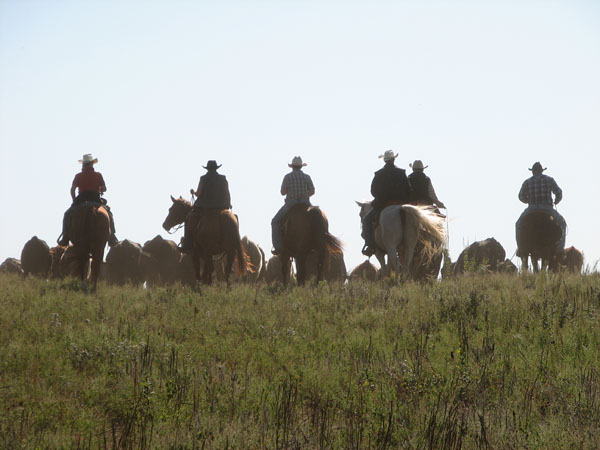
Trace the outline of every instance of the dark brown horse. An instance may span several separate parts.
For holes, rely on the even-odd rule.
[[[562,230],[551,215],[541,211],[537,211],[529,214],[522,219],[521,226],[520,241],[517,242],[518,249],[518,256],[521,256],[523,272],[528,270],[528,259],[530,256],[534,272],[540,271],[539,260],[543,261],[542,262],[541,270],[548,268],[554,271],[558,270],[558,258],[556,254],[556,247],[562,235]]]
[[[181,198],[176,199],[170,196],[173,203],[163,224],[163,228],[168,231],[175,226],[183,223],[189,215],[189,228],[193,237],[193,245],[191,256],[197,280],[208,284],[212,283],[212,275],[214,268],[212,256],[225,254],[226,258],[225,271],[225,280],[229,286],[229,276],[235,259],[237,259],[237,270],[239,275],[243,275],[248,271],[252,272],[252,267],[241,243],[237,217],[229,210],[205,210],[199,217],[193,213],[191,203]],[[199,271],[203,265],[202,277]]]
[[[326,216],[319,207],[311,206],[307,204],[298,204],[291,208],[283,224],[284,232],[284,245],[281,253],[282,269],[284,284],[288,283],[291,261],[293,257],[296,263],[298,285],[303,285],[306,280],[306,260],[309,253],[314,250],[317,255],[317,282],[323,279],[324,263],[329,256],[342,254],[342,243],[328,231],[328,221]]]
[[[95,291],[104,253],[105,247],[110,235],[110,221],[108,212],[104,207],[95,203],[88,202],[84,202],[73,209],[69,218],[69,226],[71,241],[73,245],[75,272],[80,279],[83,287],[85,287],[88,280],[89,261],[91,256],[91,269],[89,272],[89,281]]]

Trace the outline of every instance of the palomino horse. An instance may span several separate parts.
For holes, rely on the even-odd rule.
[[[296,263],[298,285],[303,285],[306,280],[306,260],[310,252],[314,250],[317,255],[317,283],[323,279],[324,264],[331,255],[342,255],[342,243],[328,231],[328,221],[326,216],[319,207],[303,204],[297,204],[291,208],[284,222],[284,244],[281,254],[283,282],[287,285],[292,257]]]
[[[189,219],[190,231],[193,237],[192,260],[197,280],[208,284],[212,283],[212,273],[214,269],[212,256],[225,254],[227,258],[225,269],[225,280],[229,286],[229,277],[234,261],[237,255],[237,268],[239,276],[253,270],[242,245],[236,216],[230,210],[206,210],[198,220],[193,214]],[[170,196],[173,203],[163,224],[163,228],[168,231],[175,226],[183,223],[193,209],[191,203],[181,198],[176,199]],[[201,263],[203,267],[202,277],[200,271]]]
[[[73,260],[75,271],[81,280],[82,287],[86,287],[86,281],[88,277],[89,261],[91,256],[91,270],[89,274],[89,279],[95,291],[105,248],[110,235],[110,221],[108,212],[103,206],[92,202],[84,202],[76,206],[70,214],[69,221],[70,239],[73,244]]]
[[[542,211],[537,211],[529,214],[524,217],[521,222],[521,227],[520,238],[517,243],[518,251],[517,256],[521,257],[523,271],[528,271],[528,258],[530,257],[534,272],[536,273],[540,271],[539,261],[543,262],[540,269],[544,270],[548,268],[554,271],[558,270],[558,257],[556,254],[556,247],[562,235],[562,230],[551,215]]]
[[[382,210],[379,219],[379,223],[375,229],[375,240],[378,247],[375,254],[381,266],[383,276],[389,276],[392,269],[395,271],[397,280],[401,265],[404,277],[419,275],[419,270],[412,264],[418,242],[419,248],[418,257],[421,265],[427,265],[437,260],[444,250],[446,241],[445,218],[437,213],[431,206],[391,205]],[[357,202],[361,209],[360,214],[361,220],[372,208],[370,202],[365,203]],[[386,265],[385,258],[386,253],[388,257],[388,262]]]

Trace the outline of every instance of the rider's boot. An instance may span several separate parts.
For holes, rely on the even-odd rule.
[[[108,240],[108,244],[111,248],[115,246],[119,243],[119,241],[116,236],[115,232],[115,228],[113,215],[109,208],[107,208],[108,214],[109,214],[110,224],[110,235]]]
[[[64,246],[68,246],[70,240],[68,236],[68,230],[67,232],[68,224],[68,212],[70,211],[66,211],[63,217],[62,231],[61,235],[57,240],[57,244],[64,247]]]

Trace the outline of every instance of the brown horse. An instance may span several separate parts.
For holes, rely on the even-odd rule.
[[[248,271],[252,272],[252,267],[241,243],[237,217],[229,210],[206,210],[198,217],[192,211],[191,203],[181,198],[176,199],[170,196],[173,203],[163,224],[163,228],[168,231],[175,226],[183,223],[189,215],[189,228],[193,237],[192,260],[197,280],[208,284],[212,284],[212,274],[214,269],[213,256],[225,254],[227,258],[225,268],[225,280],[229,286],[229,278],[234,260],[237,256],[237,270],[239,275],[243,275]],[[202,277],[199,270],[203,264]]]
[[[306,258],[313,249],[317,255],[317,283],[323,279],[324,263],[329,256],[342,254],[342,243],[328,231],[328,221],[326,216],[319,207],[299,203],[291,208],[284,222],[284,244],[281,254],[283,281],[287,285],[292,257],[296,263],[298,285],[303,285],[306,280]]]
[[[104,253],[105,247],[110,235],[110,221],[108,212],[103,206],[95,203],[85,202],[78,205],[72,211],[69,218],[69,226],[71,241],[73,245],[74,262],[76,269],[76,273],[79,277],[81,281],[82,287],[86,287],[86,281],[88,281],[88,271],[90,258],[91,256],[91,269],[89,273],[89,279],[95,291]]]
[[[537,211],[529,214],[522,219],[521,226],[520,240],[517,242],[518,250],[517,256],[521,257],[523,271],[528,271],[528,259],[530,256],[534,272],[539,272],[540,268],[539,263],[540,258],[542,262],[541,270],[548,268],[554,271],[558,270],[558,258],[556,254],[556,246],[562,235],[562,230],[551,215],[541,211]]]

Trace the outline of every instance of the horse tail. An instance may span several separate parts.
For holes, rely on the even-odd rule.
[[[329,233],[328,226],[328,220],[324,213],[317,206],[309,211],[310,212],[314,211],[319,212],[311,214],[313,229],[323,238],[326,249],[330,255],[341,255],[343,252],[343,244],[338,238]]]
[[[409,214],[416,218],[420,226],[419,241],[423,246],[423,257],[428,264],[436,256],[443,252],[446,247],[447,236],[444,218],[436,213],[434,209],[428,206],[423,206],[403,205],[401,212],[405,210],[405,214]]]
[[[251,262],[249,255],[245,251],[242,244],[242,239],[240,238],[239,229],[237,225],[237,218],[235,224],[235,249],[237,264],[236,270],[237,274],[241,276],[249,272],[254,273],[254,267]]]

